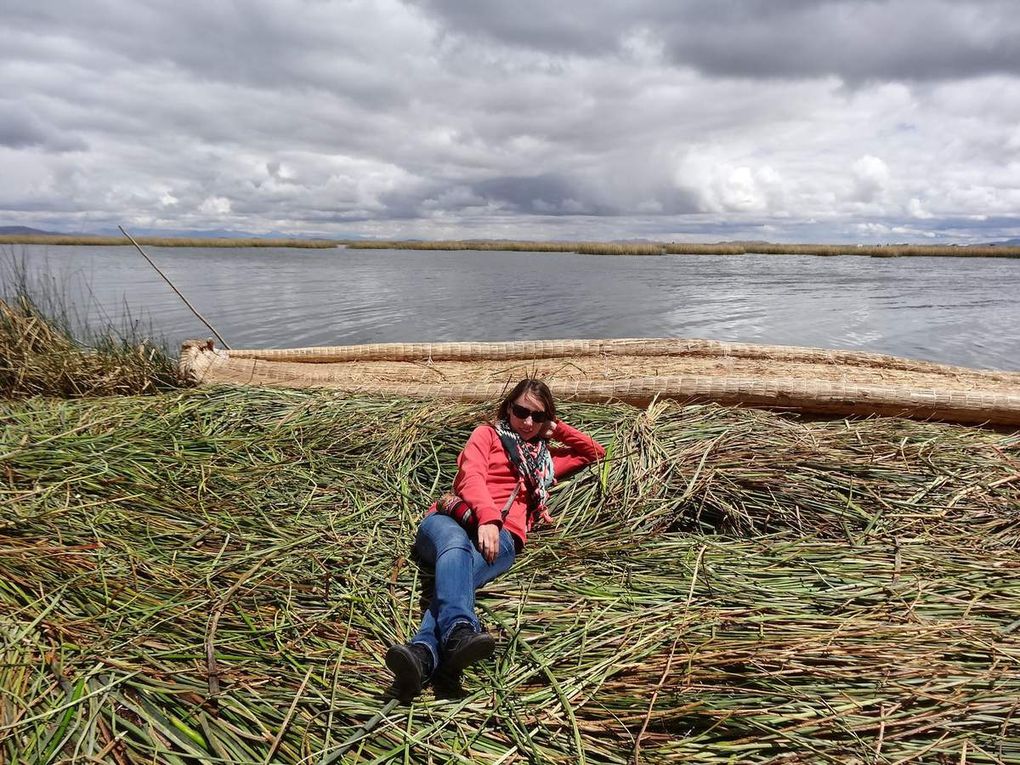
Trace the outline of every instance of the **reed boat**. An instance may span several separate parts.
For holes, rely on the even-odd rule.
[[[623,402],[644,406],[656,398],[795,411],[815,415],[880,415],[999,426],[1020,426],[1020,372],[983,370],[866,352],[722,342],[683,338],[648,339],[643,338],[506,342],[396,343],[284,349],[224,350],[203,339],[184,342],[180,359],[181,370],[200,385],[220,384],[283,387],[326,387],[351,393],[465,400],[493,400],[525,374],[546,380],[558,399],[591,402]]]

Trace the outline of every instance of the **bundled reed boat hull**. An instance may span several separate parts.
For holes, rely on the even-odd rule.
[[[384,344],[268,350],[218,350],[209,341],[189,341],[182,347],[181,369],[199,384],[231,384],[283,387],[328,387],[352,393],[481,400],[496,399],[521,376],[532,375],[545,379],[559,399],[595,402],[621,401],[638,405],[660,398],[790,410],[827,415],[882,415],[1001,426],[1020,426],[1020,373],[979,370],[870,353],[680,339],[625,339],[617,340],[572,340],[484,343]]]

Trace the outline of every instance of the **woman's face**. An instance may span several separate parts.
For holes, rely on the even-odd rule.
[[[541,416],[547,414],[543,401],[530,391],[526,391],[513,401],[508,412],[510,424],[514,431],[526,441],[536,437],[547,426],[548,418]],[[519,416],[518,411],[528,410],[523,418]],[[536,421],[537,416],[542,421]]]

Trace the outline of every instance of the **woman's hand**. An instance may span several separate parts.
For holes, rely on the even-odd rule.
[[[540,437],[544,440],[550,439],[555,431],[558,421],[552,418],[540,432]]]
[[[479,551],[487,562],[491,564],[499,554],[500,548],[500,528],[494,523],[486,523],[478,526],[477,537],[477,544]]]

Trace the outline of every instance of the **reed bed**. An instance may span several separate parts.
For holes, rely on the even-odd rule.
[[[0,260],[0,398],[18,398],[39,395],[65,397],[141,394],[192,386],[190,380],[181,374],[176,359],[171,357],[165,343],[152,338],[141,322],[127,317],[117,326],[110,320],[96,322],[96,315],[103,316],[102,308],[87,301],[84,307],[76,308],[68,295],[80,286],[66,277],[62,280],[49,274],[32,272],[24,258],[10,255]],[[80,292],[91,294],[87,287]]]
[[[152,393],[173,388],[190,386],[190,382],[180,375],[176,364],[163,345],[146,339],[113,333],[105,333],[83,340],[76,338],[66,324],[43,311],[28,297],[21,295],[10,302],[0,299],[0,398],[16,398],[38,395],[66,397]]]
[[[718,254],[731,255],[754,254],[795,254],[825,256],[849,255],[877,257],[903,257],[916,256],[1020,258],[1020,247],[1004,246],[878,245],[871,246],[820,244],[781,244],[762,242],[733,243],[587,242],[497,241],[490,240],[412,241],[387,240],[365,241],[347,241],[346,246],[351,249],[460,250],[491,251],[567,252],[598,255],[629,255],[654,256],[672,254]]]
[[[985,245],[909,245],[903,244],[875,245],[799,244],[751,243],[718,245],[724,250],[718,254],[796,254],[822,256],[850,255],[876,257],[907,257],[916,256],[939,257],[996,257],[1011,258],[1020,257],[1020,247]],[[708,254],[714,245],[671,243],[663,246],[666,254]]]
[[[148,236],[137,236],[136,241],[142,245],[165,247],[227,248],[292,248],[313,249],[334,248],[339,243],[333,240],[311,239],[279,238],[172,237]],[[131,242],[122,236],[82,235],[5,234],[0,236],[0,245],[9,244],[103,246],[132,246]]]
[[[823,256],[851,255],[877,257],[906,257],[910,256],[1020,258],[1020,247],[989,245],[904,245],[786,244],[762,242],[723,242],[717,243],[557,241],[477,240],[351,240],[272,238],[209,238],[140,236],[135,237],[139,244],[158,247],[229,248],[281,248],[328,249],[343,246],[349,249],[387,249],[455,251],[505,251],[556,252],[601,255],[655,256],[673,254],[718,254],[731,255],[754,254],[797,254]],[[11,244],[101,246],[132,246],[126,238],[117,236],[8,234],[0,236],[0,245]]]
[[[1020,434],[893,420],[805,422],[770,413],[665,403],[649,407],[567,405],[562,414],[609,446],[608,460],[555,488],[553,507],[559,525],[537,532],[513,570],[479,595],[482,618],[500,642],[496,660],[466,673],[463,695],[426,694],[409,706],[385,697],[384,648],[414,631],[429,577],[408,560],[409,541],[427,500],[452,480],[457,451],[486,410],[475,405],[345,397],[329,392],[212,389],[142,397],[0,401],[0,760],[12,763],[72,762],[257,763],[1007,762],[1020,760],[1020,554]]]

